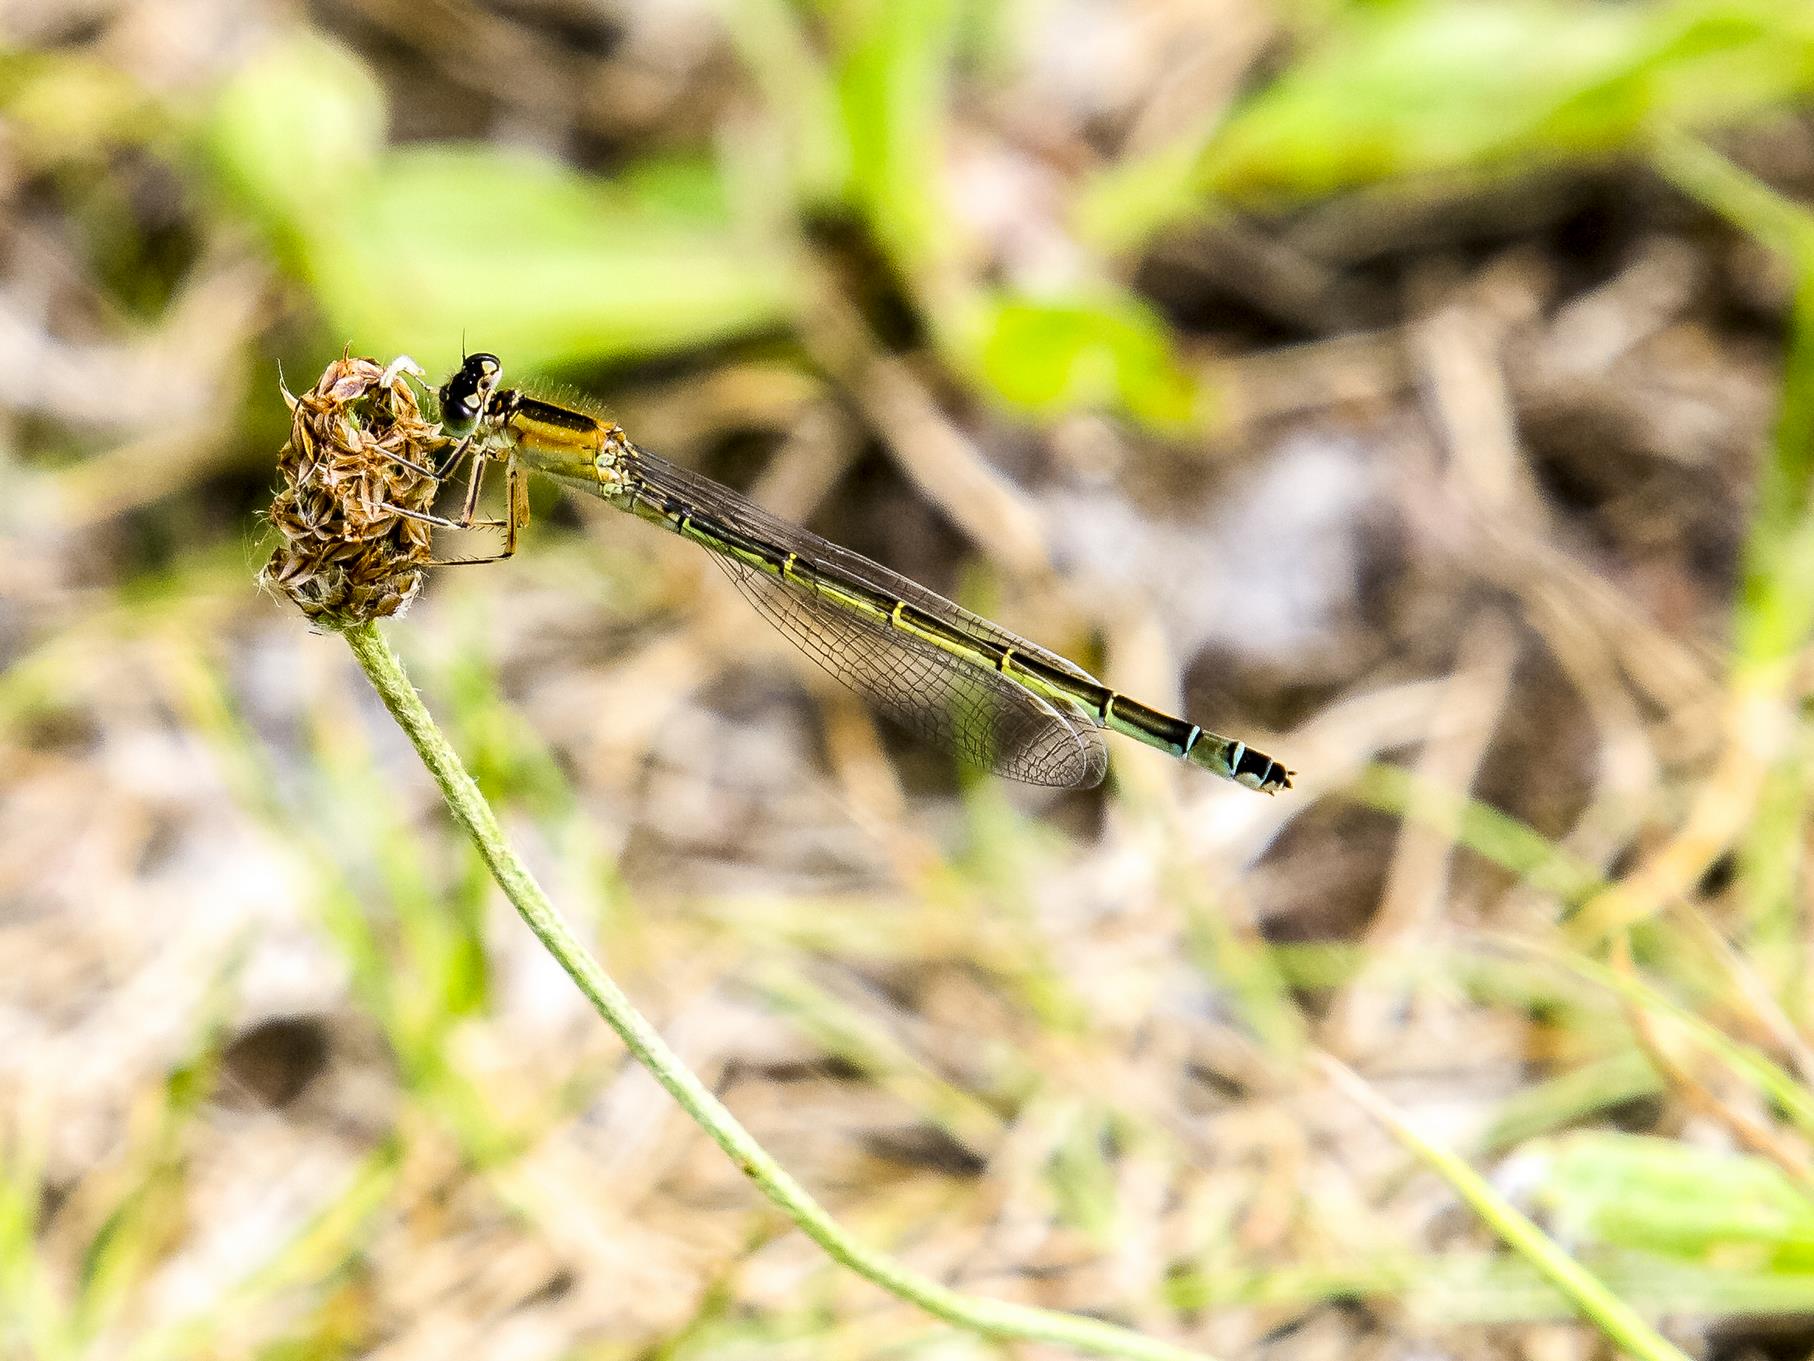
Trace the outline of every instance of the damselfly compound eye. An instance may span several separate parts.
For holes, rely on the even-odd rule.
[[[460,439],[471,433],[482,417],[486,406],[501,376],[501,363],[495,355],[486,352],[470,355],[439,390],[438,395],[444,432]]]

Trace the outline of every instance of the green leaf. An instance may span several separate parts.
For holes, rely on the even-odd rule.
[[[517,368],[628,357],[712,342],[779,323],[790,315],[795,291],[790,267],[777,250],[734,234],[712,168],[696,163],[644,169],[648,178],[611,186],[536,157],[479,147],[407,148],[387,157],[382,178],[311,240],[310,271],[329,314],[358,347],[381,355],[406,350],[435,369],[453,357],[463,334],[469,346],[497,351]]]
[[[1583,1132],[1533,1146],[1531,1154],[1541,1174],[1536,1196],[1555,1218],[1559,1232],[1566,1237],[1684,1258],[1700,1258],[1720,1248],[1723,1261],[1730,1261],[1732,1250],[1747,1244],[1777,1264],[1814,1269],[1814,1200],[1774,1164],[1758,1157],[1693,1146],[1669,1140],[1605,1132]]]
[[[846,140],[852,192],[881,243],[903,270],[912,275],[949,250],[950,223],[941,192],[950,72],[961,16],[960,0],[917,0],[913,3],[870,3],[850,5],[834,77]]]
[[[1124,244],[1218,199],[1253,204],[1295,200],[1408,178],[1505,173],[1529,164],[1600,156],[1639,144],[1659,125],[1711,126],[1791,104],[1814,88],[1814,21],[1806,7],[1753,0],[1700,0],[1671,4],[1586,5],[1552,0],[1423,0],[1419,3],[1353,9],[1322,44],[1232,115],[1150,155],[1107,171],[1081,205],[1084,224],[1098,239]]]
[[[974,367],[993,392],[1008,403],[1037,415],[1051,416],[1081,409],[1114,410],[1155,428],[1182,429],[1201,423],[1206,405],[1204,388],[1178,360],[1163,322],[1135,298],[1105,293],[1100,296],[1063,300],[1037,300],[1004,293],[983,299],[970,323],[969,348]]]
[[[213,112],[207,144],[220,179],[279,242],[315,291],[334,331],[360,351],[384,355],[406,351],[435,370],[453,361],[463,343],[498,351],[516,368],[632,357],[722,340],[786,320],[797,292],[790,265],[779,247],[736,234],[716,165],[697,159],[649,161],[612,183],[572,172],[543,157],[474,144],[382,149],[383,99],[366,68],[342,50],[308,39],[275,47],[223,91]]]
[[[366,67],[347,50],[308,36],[272,45],[247,62],[218,94],[206,130],[206,146],[220,181],[269,229],[293,244],[309,224],[332,214],[371,179],[383,141],[386,117],[382,91]]]

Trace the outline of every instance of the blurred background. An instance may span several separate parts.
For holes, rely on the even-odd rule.
[[[1098,1315],[1224,1356],[1577,1358],[1609,1349],[1431,1173],[1332,1087],[1307,1056],[1340,1055],[1698,1357],[1803,1358],[1814,1346],[1808,684],[1814,597],[1814,10],[1787,0],[322,0],[10,0],[0,14],[0,1344],[13,1357],[1052,1357],[963,1335],[855,1280],[789,1228],[639,1070],[505,907],[341,645],[254,586],[286,406],[342,349],[447,372],[465,347],[601,399],[636,438],[1080,661],[1117,688],[1254,743],[1300,771],[1297,790],[1268,800],[1119,740],[1102,789],[1056,794],[979,775],[901,739],[763,625],[701,552],[622,515],[537,491],[537,524],[514,562],[439,572],[390,637],[552,894],[688,1061],[859,1237],[966,1291]]]

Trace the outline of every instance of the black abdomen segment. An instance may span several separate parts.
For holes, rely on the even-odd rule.
[[[1105,708],[1107,727],[1180,757],[1187,757],[1203,732],[1200,727],[1153,709],[1116,692],[1110,696]]]
[[[1055,666],[1037,656],[1011,651],[1005,670],[1043,692],[1061,696],[1107,728],[1254,789],[1270,793],[1290,787],[1291,772],[1270,757],[1239,742],[1204,729],[1199,725],[1164,713]]]

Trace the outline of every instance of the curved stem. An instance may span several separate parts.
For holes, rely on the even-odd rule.
[[[777,1207],[832,1258],[891,1293],[956,1326],[993,1337],[1053,1342],[1091,1354],[1151,1361],[1207,1361],[1204,1355],[1094,1319],[966,1295],[905,1267],[852,1239],[814,1198],[756,1140],[671,1049],[591,955],[507,843],[494,812],[437,726],[377,627],[366,622],[346,629],[343,634],[359,663],[438,784],[451,811],[481,853],[494,878],[518,912],[632,1054]]]

